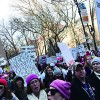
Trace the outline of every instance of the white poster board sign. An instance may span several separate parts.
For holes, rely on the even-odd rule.
[[[86,51],[83,44],[82,44],[78,46],[78,51],[80,55],[80,56],[84,56],[86,53]]]
[[[100,0],[95,0],[96,13],[98,25],[99,35],[100,33]]]
[[[78,49],[76,48],[70,48],[70,50],[75,61],[77,58]]]
[[[65,61],[68,66],[71,65],[75,64],[73,63],[75,62],[73,57],[68,47],[65,43],[61,43],[59,42],[57,43],[60,50]]]
[[[39,64],[47,63],[47,57],[49,56],[45,55],[41,55],[40,57],[39,55]]]
[[[19,56],[13,57],[13,58],[9,60],[9,62],[11,66],[10,65],[10,70],[14,70],[17,75],[23,77],[24,80],[27,78],[25,77],[32,73],[35,74],[39,76],[40,74],[33,61],[32,62],[32,58],[26,53],[22,53],[18,55]]]
[[[47,60],[47,64],[53,63],[57,63],[57,57],[55,56],[50,56],[52,57],[48,57]]]
[[[35,63],[37,63],[35,61],[37,57],[36,54],[35,47],[32,45],[28,46],[24,46],[20,47],[20,53],[22,53],[27,52]]]

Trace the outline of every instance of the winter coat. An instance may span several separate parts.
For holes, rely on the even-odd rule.
[[[24,82],[23,78],[22,78],[18,76],[17,75],[14,79],[13,83],[14,85],[14,91],[13,91],[16,96],[17,96],[19,100],[23,100],[28,97],[27,96],[27,95],[24,88]],[[20,88],[17,87],[16,82],[19,78],[20,79],[22,80],[22,87]]]
[[[33,93],[27,95],[28,100],[48,100],[46,92],[43,90],[42,91],[41,89],[40,94],[38,99]]]
[[[5,97],[1,97],[3,98],[1,99],[0,100],[19,100],[15,95],[16,94],[12,93],[12,99],[6,99]]]
[[[89,93],[89,92],[86,91],[84,87],[82,82],[80,82],[76,77],[72,80],[71,91],[71,98],[69,99],[74,100],[94,100],[96,99],[91,99],[91,97]],[[92,87],[88,81],[86,81],[87,84],[90,90],[91,87],[91,89],[93,88]],[[93,90],[92,90],[93,96],[94,97],[95,96]]]
[[[100,79],[96,76],[94,72],[92,72],[88,78],[89,78],[90,81],[91,79],[91,84],[92,84],[95,90],[95,92],[96,100],[100,100]]]

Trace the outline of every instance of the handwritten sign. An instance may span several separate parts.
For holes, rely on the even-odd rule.
[[[57,63],[57,57],[55,56],[50,56],[52,57],[48,57],[47,60],[47,64],[53,63]]]
[[[75,61],[77,58],[78,49],[76,48],[70,48],[70,50]]]
[[[57,43],[60,50],[65,61],[68,66],[71,65],[75,64],[73,63],[75,62],[73,57],[68,47],[65,43],[61,43],[59,42]]]
[[[13,57],[13,58],[9,60],[11,67],[10,65],[10,70],[14,70],[17,75],[23,77],[24,81],[26,79],[26,75],[27,76],[32,73],[33,73],[39,76],[40,74],[37,68],[32,60],[32,58],[26,53],[22,53],[18,55],[19,56]]]
[[[86,51],[83,44],[82,44],[78,46],[78,51],[80,55],[80,56],[84,56],[86,53]]]

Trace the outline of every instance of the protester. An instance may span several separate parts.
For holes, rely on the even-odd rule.
[[[9,71],[8,76],[9,76],[8,85],[11,91],[14,91],[13,80],[16,75],[17,74],[13,71]]]
[[[76,63],[74,67],[74,78],[72,79],[71,94],[71,98],[69,99],[74,100],[95,100],[95,96],[92,85],[89,83],[89,79],[88,81],[86,77],[85,78],[86,74],[86,73],[83,65],[79,63]]]
[[[48,100],[69,100],[70,96],[70,92],[71,94],[70,90],[71,84],[68,82],[66,82],[62,80],[56,79],[58,80],[54,80],[50,85],[50,87],[48,93]]]
[[[19,76],[15,76],[14,80],[13,81],[14,87],[14,91],[13,91],[16,96],[17,96],[19,100],[25,100],[27,98],[24,87],[24,82],[23,78]]]
[[[61,70],[57,67],[55,67],[53,74],[54,77],[53,78],[54,80],[58,79],[65,80],[63,76],[63,74]]]
[[[53,69],[49,66],[48,66],[45,71],[45,75],[46,74],[44,79],[43,82],[45,86],[45,88],[49,88],[50,83],[53,81]]]
[[[15,93],[10,93],[12,92],[8,89],[8,85],[6,80],[4,79],[0,79],[0,100],[20,100],[13,94]]]
[[[87,76],[91,74],[91,69],[92,67],[91,63],[92,57],[89,52],[87,52],[84,58],[85,62],[84,65],[86,73],[86,77]]]
[[[96,100],[100,100],[100,57],[95,57],[91,62],[93,69],[93,71],[89,77],[89,78],[91,81],[95,90],[95,92]]]
[[[44,91],[41,83],[37,75],[35,74],[29,74],[31,75],[27,76],[26,80],[27,86],[27,96],[28,100],[48,100],[46,92]]]

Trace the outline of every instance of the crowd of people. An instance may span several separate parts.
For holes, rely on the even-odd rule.
[[[69,66],[68,67],[66,63],[55,63],[57,64],[52,63],[47,65],[48,64],[43,64],[42,66],[38,64],[37,67],[39,70],[41,74],[40,76],[35,75],[37,74],[30,73],[26,78],[26,87],[25,84],[24,80],[21,76],[15,75],[17,74],[13,71],[5,72],[6,73],[2,72],[0,75],[0,100],[100,100],[100,57],[94,56],[89,55],[91,54],[86,54],[83,58],[82,56],[82,60],[77,60],[74,64],[74,65]]]

